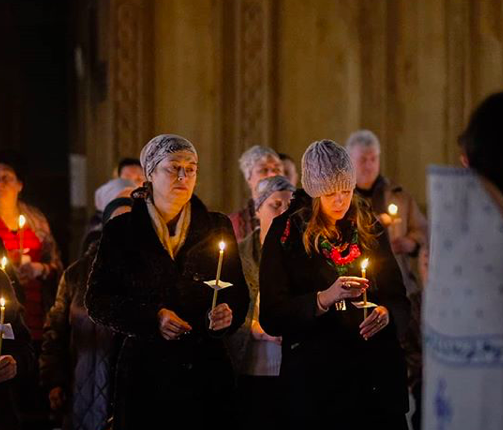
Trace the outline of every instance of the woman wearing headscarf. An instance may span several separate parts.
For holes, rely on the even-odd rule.
[[[105,227],[96,259],[90,276],[86,301],[90,316],[96,321],[126,335],[117,364],[114,429],[158,428],[163,423],[183,423],[189,428],[213,421],[217,426],[227,428],[233,425],[233,377],[231,364],[222,339],[236,330],[244,321],[249,301],[247,289],[231,224],[226,216],[209,211],[193,193],[197,178],[198,160],[196,149],[187,139],[174,135],[160,135],[151,140],[142,150],[140,159],[148,182],[145,188],[135,193],[132,211],[110,221]],[[204,282],[215,279],[219,254],[218,245],[221,240],[227,244],[220,279],[234,284],[218,293],[218,306],[212,311],[213,290]]]
[[[345,149],[328,139],[310,144],[302,159],[302,183],[304,190],[296,193],[289,209],[273,222],[263,246],[260,270],[260,324],[269,335],[282,337],[282,356],[281,375],[287,406],[285,418],[293,429],[324,425],[344,429],[407,429],[405,414],[408,408],[408,399],[405,361],[397,337],[408,326],[409,304],[399,269],[382,226],[375,221],[368,207],[353,193],[355,186],[355,170]],[[360,301],[365,290],[369,301],[377,304],[364,320],[364,310],[353,305],[353,301]],[[361,277],[360,262],[367,257],[370,262],[366,278]]]
[[[230,339],[231,352],[238,377],[238,387],[240,403],[240,411],[243,418],[240,422],[240,428],[254,429],[259,425],[275,426],[278,422],[278,411],[269,407],[270,401],[279,395],[279,372],[281,361],[281,338],[270,336],[261,328],[259,321],[259,268],[263,242],[274,218],[282,214],[289,206],[295,188],[284,176],[275,176],[263,179],[257,184],[254,202],[255,213],[260,223],[260,228],[256,229],[239,244],[239,248],[242,261],[244,274],[248,285],[250,297],[250,305],[245,323],[240,328]]]

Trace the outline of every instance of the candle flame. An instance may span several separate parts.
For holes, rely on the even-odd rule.
[[[367,269],[369,263],[369,259],[367,258],[363,260],[361,264],[361,268],[362,270],[366,270],[366,267]]]
[[[390,204],[388,207],[388,213],[392,216],[393,216],[397,215],[398,211],[398,206],[394,204]]]
[[[0,299],[0,305],[1,307],[5,307],[6,300],[5,302],[5,300],[2,296]]]
[[[8,262],[7,258],[5,256],[1,259],[0,266],[1,264],[1,269],[4,270],[5,270],[6,267]]]
[[[24,215],[20,215],[19,218],[19,228],[22,229],[26,223],[26,219]]]
[[[220,251],[224,251],[224,250],[226,246],[225,242],[222,241],[219,243],[219,247]]]

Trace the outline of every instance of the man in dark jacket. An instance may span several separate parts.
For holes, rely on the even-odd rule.
[[[405,191],[403,187],[380,174],[380,144],[376,135],[368,130],[359,130],[350,135],[346,143],[346,147],[355,166],[357,177],[357,186],[356,191],[369,202],[374,212],[388,232],[392,249],[400,267],[408,295],[421,289],[412,268],[411,257],[417,256],[420,247],[425,245],[427,238],[427,222],[411,195]],[[390,204],[394,204],[398,210],[395,218],[391,217],[388,210]]]

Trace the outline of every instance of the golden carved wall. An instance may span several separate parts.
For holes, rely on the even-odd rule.
[[[316,0],[110,0],[101,4],[106,25],[101,27],[103,48],[101,54],[108,63],[110,89],[106,100],[94,105],[99,119],[87,147],[92,159],[105,159],[107,167],[97,171],[91,185],[101,181],[118,156],[137,154],[149,137],[156,133],[173,132],[185,135],[197,145],[201,159],[198,193],[211,208],[229,211],[240,205],[246,197],[246,188],[236,162],[242,151],[253,144],[265,144],[292,155],[299,161],[306,146],[314,139],[331,138],[343,143],[352,130],[362,127],[373,129],[382,140],[384,172],[402,183],[424,206],[425,202],[425,168],[430,163],[455,163],[457,159],[456,137],[461,131],[471,110],[487,94],[503,87],[503,0],[484,1],[470,0]],[[94,149],[98,141],[103,149]]]

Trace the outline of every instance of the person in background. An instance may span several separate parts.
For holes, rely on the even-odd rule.
[[[24,202],[19,198],[24,186],[24,162],[17,153],[4,151],[0,153],[0,236],[5,246],[10,263],[14,267],[22,294],[22,305],[24,309],[24,320],[29,330],[37,358],[41,349],[43,324],[47,313],[54,302],[58,281],[63,269],[59,251],[46,218],[38,209]],[[50,409],[44,393],[39,384],[38,367],[35,366],[30,372],[26,372],[18,379],[20,398],[19,402],[23,426],[42,425],[50,422]],[[20,229],[20,214],[25,217],[25,225]]]
[[[63,268],[58,248],[52,234],[46,217],[36,208],[20,200],[20,194],[24,187],[23,178],[22,163],[19,157],[12,153],[1,152],[0,157],[0,236],[5,246],[9,259],[15,268],[24,295],[25,319],[38,352],[42,337],[42,329],[45,316],[54,301],[58,280]],[[20,214],[25,217],[26,223],[22,229],[19,226]]]
[[[472,113],[466,128],[459,138],[462,162],[465,168],[433,166],[429,168],[428,189],[431,232],[428,283],[423,296],[422,326],[424,339],[423,402],[422,424],[424,429],[440,428],[462,430],[480,429],[497,430],[503,428],[503,414],[500,406],[503,402],[502,340],[503,336],[503,266],[502,262],[503,246],[503,91],[486,97]]]
[[[0,357],[0,429],[5,430],[22,430],[22,425],[19,407],[18,392],[19,388],[18,383],[19,378],[32,372],[36,363],[35,354],[28,329],[24,323],[22,316],[22,308],[11,284],[17,282],[15,273],[10,273],[11,282],[0,269],[0,297],[5,298],[5,324],[10,324],[14,335],[14,339],[3,339]],[[3,248],[3,244],[0,238],[0,253]]]
[[[285,394],[269,407],[277,409],[285,398],[286,404],[286,428],[317,428],[322,426],[351,429],[407,430],[405,415],[408,408],[408,400],[406,367],[398,338],[407,328],[410,309],[400,271],[382,226],[376,220],[367,204],[355,193],[356,175],[349,156],[344,148],[329,139],[311,143],[302,159],[302,190],[297,191],[288,210],[273,221],[263,246],[260,268],[260,324],[268,335],[282,336],[282,354],[281,377]],[[364,318],[364,310],[353,305],[352,301],[360,298],[365,291],[369,301],[378,304]],[[367,257],[370,262],[365,278],[361,276],[361,263]]]
[[[242,241],[245,237],[258,227],[259,222],[255,215],[254,202],[256,186],[260,180],[269,177],[284,174],[284,167],[277,153],[272,149],[267,147],[255,145],[243,153],[239,160],[240,168],[242,172],[250,190],[251,196],[245,207],[240,210],[229,215],[238,242]]]
[[[112,413],[111,401],[112,397],[114,365],[122,337],[113,333],[109,328],[92,322],[84,305],[88,277],[98,249],[99,240],[95,240],[82,257],[66,269],[60,281],[55,302],[48,314],[44,327],[44,338],[41,355],[39,359],[41,384],[46,388],[52,411],[63,412],[63,430],[79,429],[84,430],[103,430]],[[130,189],[126,187],[114,197],[108,194],[112,200],[107,203],[103,212],[103,224],[115,217],[131,210],[132,201],[131,197],[122,197],[123,193],[130,193]]]
[[[124,179],[132,182],[135,187],[141,187],[145,181],[144,173],[139,159],[133,158],[122,158],[118,165],[117,172],[118,178]]]
[[[461,159],[463,165],[472,169],[486,179],[498,189],[500,193],[503,192],[503,170],[502,166],[503,154],[503,146],[500,141],[503,135],[503,128],[500,120],[503,112],[503,92],[499,92],[491,95],[484,100],[473,113],[468,126],[458,139],[458,142],[462,152]]]
[[[103,212],[108,202],[117,197],[120,192],[127,198],[135,188],[135,184],[131,180],[120,178],[115,178],[100,186],[95,192],[95,203],[96,211],[90,221],[86,235],[84,237],[82,245],[82,252],[85,253],[90,245],[101,237],[103,225]]]
[[[427,222],[413,198],[402,187],[380,174],[380,144],[376,135],[368,130],[360,130],[351,134],[346,143],[346,148],[351,157],[356,170],[357,185],[356,192],[368,200],[374,212],[381,222],[387,229],[392,248],[400,268],[408,294],[420,289],[412,267],[411,257],[417,256],[420,247],[426,243],[427,235]],[[398,208],[399,223],[393,223],[392,219],[388,213],[389,204],[395,204]]]
[[[225,215],[208,211],[201,201],[193,194],[197,179],[198,155],[194,145],[183,137],[169,134],[155,137],[143,148],[140,157],[148,183],[133,193],[134,202],[131,212],[117,217],[105,225],[98,252],[89,278],[86,305],[92,319],[126,336],[117,364],[114,404],[114,430],[168,427],[182,422],[188,428],[197,428],[215,419],[218,428],[234,428],[234,382],[231,362],[223,341],[224,337],[233,333],[244,322],[249,302],[248,292],[231,223]],[[212,306],[213,290],[204,283],[215,279],[219,257],[219,244],[222,240],[226,244],[220,280],[234,284],[220,291],[216,305]]]
[[[250,305],[245,322],[230,340],[231,353],[238,378],[239,407],[241,416],[240,423],[240,429],[256,429],[258,425],[266,425],[272,427],[281,424],[278,411],[269,405],[280,396],[279,383],[279,373],[281,362],[281,338],[270,336],[261,328],[259,321],[259,269],[263,243],[274,218],[282,214],[288,207],[295,188],[285,176],[275,176],[263,179],[257,184],[256,190],[255,207],[256,215],[260,223],[260,228],[256,229],[239,244],[239,248],[245,277],[248,285],[250,297]]]
[[[288,179],[294,187],[297,187],[299,177],[296,165],[294,160],[288,155],[284,153],[278,153],[279,156],[283,164],[284,170],[284,174]]]

